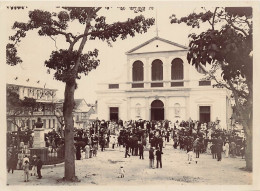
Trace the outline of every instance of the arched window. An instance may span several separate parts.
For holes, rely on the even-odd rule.
[[[176,58],[172,61],[171,70],[171,79],[174,80],[182,80],[184,78],[183,69],[183,63],[182,59],[178,58]]]
[[[132,77],[133,81],[143,81],[144,79],[144,77],[142,76],[144,76],[143,72],[144,74],[143,67],[143,63],[140,61],[136,61],[133,63],[132,72]]]
[[[163,64],[161,60],[157,59],[153,61],[152,64],[152,81],[156,81],[163,80]]]

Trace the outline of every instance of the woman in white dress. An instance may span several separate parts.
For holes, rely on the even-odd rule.
[[[85,159],[88,159],[89,157],[90,148],[88,144],[85,146]]]
[[[229,156],[229,142],[226,142],[224,148],[225,146],[225,157],[228,158]]]

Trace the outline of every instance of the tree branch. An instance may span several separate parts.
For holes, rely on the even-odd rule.
[[[84,32],[84,33],[78,36],[75,36],[73,43],[72,41],[71,41],[69,49],[69,51],[72,51],[74,46],[81,38],[86,37],[90,34],[87,32]],[[89,14],[88,18],[90,23],[90,21],[91,17],[97,13],[102,7],[97,7],[97,9],[90,14]],[[86,28],[88,24],[88,23],[87,21],[86,24]],[[90,28],[90,26],[88,27]],[[88,31],[90,29],[87,30]]]
[[[53,37],[52,39],[52,36],[49,36],[55,43],[56,50],[58,50],[57,43],[56,45],[56,41]]]
[[[248,36],[248,35],[245,30],[242,29],[234,25],[232,20],[231,19],[231,15],[229,19],[225,18],[225,19],[228,23],[229,24],[236,30],[240,31],[241,32],[246,36]]]
[[[216,6],[214,13],[213,12],[212,25],[211,23],[212,27],[212,30],[214,30],[215,18],[217,9],[219,8],[217,7]]]

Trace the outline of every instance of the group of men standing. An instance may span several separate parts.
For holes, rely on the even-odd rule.
[[[39,155],[38,157],[35,155],[33,156],[30,161],[29,157],[26,154],[22,160],[22,168],[24,171],[24,182],[28,182],[29,180],[29,174],[31,174],[31,176],[36,176],[36,171],[37,173],[38,179],[42,179],[41,170],[43,163]],[[8,173],[11,171],[13,175],[15,168],[16,170],[17,158],[15,151],[12,151],[12,152],[9,158],[8,156],[7,163],[7,167]]]
[[[154,152],[154,148],[152,147],[150,147],[149,154],[149,167],[151,168],[155,168],[154,165],[154,158],[156,155],[156,162],[157,160],[156,168],[158,168],[160,163],[160,167],[161,169],[162,167],[162,155],[163,153],[158,147],[155,153]]]

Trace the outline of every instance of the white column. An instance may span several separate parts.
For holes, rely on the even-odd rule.
[[[130,120],[131,116],[131,98],[129,97],[127,97],[127,120]]]
[[[190,119],[188,118],[191,117],[190,114],[190,106],[189,99],[190,99],[187,95],[185,98],[185,116],[186,114],[185,119],[186,120]]]
[[[165,59],[161,61],[163,61],[163,80],[166,81],[164,80],[169,80],[168,77],[168,71],[169,73],[168,68],[168,64],[169,66],[168,61],[168,57],[165,57]]]
[[[150,68],[149,64],[150,66],[149,62],[149,58],[146,58],[144,62],[145,62],[144,65],[144,81],[146,81],[146,82],[150,80],[149,78],[150,72],[149,66]],[[149,83],[144,83],[144,88],[149,88]]]
[[[165,107],[164,105],[165,109],[165,119],[169,120],[169,108],[168,97],[169,96],[165,97]]]
[[[132,76],[131,78],[132,70],[132,66],[130,65],[130,61],[131,60],[127,59],[127,81],[132,81]]]
[[[190,69],[191,65],[187,63],[186,59],[184,58],[182,58],[183,62],[184,62],[183,65],[184,76],[184,80],[190,80],[189,67]],[[188,81],[189,82],[184,82],[184,86],[189,87],[190,86],[190,82]]]
[[[147,97],[145,97],[145,119],[147,120],[151,119],[149,117],[149,111],[150,113],[149,107],[150,109],[149,104],[149,98]]]
[[[172,80],[170,78],[171,66],[169,62],[169,57],[166,57],[164,62],[163,65],[163,70],[164,76],[163,80],[166,81]],[[164,87],[170,87],[170,82],[166,82],[165,84],[164,82]]]
[[[147,80],[150,81],[151,81],[151,60],[148,58],[146,58],[147,68]]]
[[[148,59],[146,58],[143,63],[144,77],[144,81],[147,81],[148,79]]]

